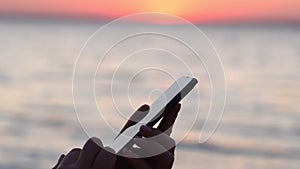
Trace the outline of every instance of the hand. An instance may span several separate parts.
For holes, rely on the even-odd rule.
[[[174,160],[175,142],[170,136],[172,131],[172,127],[176,119],[178,113],[180,109],[180,104],[178,104],[173,107],[167,110],[166,114],[159,125],[157,129],[147,126],[143,126],[140,128],[139,137],[134,137],[134,143],[141,148],[137,148],[129,149],[125,148],[122,152],[125,157],[119,156],[118,157],[116,165],[116,169],[168,169],[172,168]],[[143,104],[133,115],[130,119],[125,125],[121,131],[122,132],[127,128],[137,123],[135,122],[140,120],[145,117],[149,109],[149,106]],[[145,156],[153,154],[155,155],[151,157]],[[129,157],[135,157],[133,158],[127,158]]]
[[[57,163],[53,168],[54,169],[113,169],[115,165],[116,159],[117,159],[115,154],[112,149],[108,148],[109,147],[102,148],[103,146],[101,141],[97,138],[90,138],[85,144],[82,149],[76,148],[72,149],[67,155],[61,155]]]

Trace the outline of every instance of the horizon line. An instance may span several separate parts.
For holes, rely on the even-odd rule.
[[[85,22],[83,21],[90,22],[110,22],[122,16],[117,17],[107,16],[95,16],[87,15],[65,14],[64,15],[58,14],[41,14],[37,15],[36,13],[32,14],[24,13],[1,13],[1,10],[0,12],[0,20],[4,19],[4,20],[8,19],[9,20],[33,20],[40,21],[44,20],[53,21],[80,21]],[[285,25],[283,24],[292,25],[300,25],[300,19],[284,18],[249,18],[221,19],[201,20],[195,21],[191,21],[185,18],[184,19],[193,24],[198,25],[211,25],[209,24],[216,25],[253,25]],[[147,21],[140,21],[136,20],[138,21],[128,21],[128,23],[147,24],[170,25],[180,25],[180,23],[159,23]]]

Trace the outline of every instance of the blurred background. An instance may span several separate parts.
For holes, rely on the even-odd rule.
[[[250,168],[295,169],[300,167],[300,104],[300,3],[296,0],[255,0],[251,1],[231,0],[215,1],[203,0],[199,1],[193,0],[140,1],[136,0],[131,1],[111,0],[113,1],[91,0],[86,1],[80,0],[37,0],[17,1],[0,0],[0,155],[0,169],[49,168],[53,166],[61,153],[66,153],[73,147],[80,147],[88,137],[80,126],[74,110],[72,98],[72,74],[75,61],[80,49],[89,36],[101,26],[118,17],[138,12],[161,12],[179,16],[191,22],[201,29],[210,39],[217,49],[223,63],[227,84],[227,100],[223,118],[218,129],[211,139],[204,144],[198,144],[198,138],[194,136],[198,129],[193,130],[178,146],[174,168],[200,168],[245,169]],[[174,23],[163,23],[149,19],[135,20],[133,24],[121,24],[116,30],[136,29],[140,26],[166,25],[185,31],[185,26]],[[84,98],[81,99],[88,113],[90,104]],[[200,86],[206,86],[210,82],[203,80]],[[110,71],[110,65],[104,66],[104,71]],[[121,127],[124,121],[118,121],[116,127]],[[209,104],[209,98],[204,97],[202,101]],[[149,38],[147,43],[158,43]],[[190,121],[183,121],[180,125],[188,124]],[[105,133],[99,132],[99,136],[105,137]],[[186,33],[191,38],[198,38]],[[138,102],[144,99],[136,98]],[[113,111],[107,108],[103,111]],[[168,65],[173,68],[177,65]],[[168,82],[163,84],[168,87]],[[92,124],[96,126],[103,124]]]

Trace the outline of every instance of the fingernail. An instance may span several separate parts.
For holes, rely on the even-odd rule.
[[[139,111],[145,111],[149,110],[149,106],[146,104],[142,105],[138,110]]]
[[[141,129],[145,132],[151,132],[152,130],[153,129],[148,126],[142,126]]]

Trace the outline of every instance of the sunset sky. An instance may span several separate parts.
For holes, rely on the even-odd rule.
[[[300,0],[222,0],[218,1],[206,0],[129,0],[0,0],[0,17],[20,17],[18,16],[27,17],[65,17],[80,18],[113,19],[117,17],[138,12],[160,12],[167,13],[179,16],[193,22],[244,21],[267,21],[278,22],[283,21],[296,22],[300,22]]]

